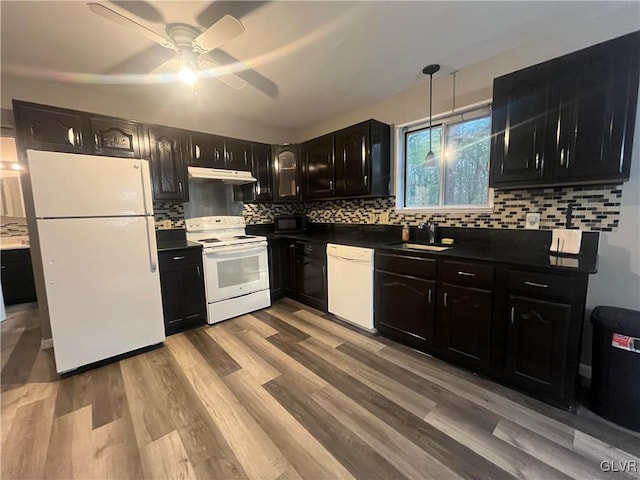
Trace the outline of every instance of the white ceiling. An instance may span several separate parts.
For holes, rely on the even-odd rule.
[[[199,103],[207,106],[202,115],[217,116],[226,115],[258,124],[287,129],[302,128],[402,91],[425,80],[420,70],[428,63],[441,63],[444,72],[457,70],[592,18],[602,16],[635,2],[540,2],[266,2],[256,7],[260,2],[162,2],[102,2],[107,6],[162,34],[166,22],[184,22],[198,27],[198,21],[209,24],[225,13],[237,14],[247,31],[221,47],[228,54],[241,60],[277,86],[277,98],[272,98],[250,86],[236,91],[210,77],[199,81]],[[143,68],[141,53],[156,45],[134,32],[92,13],[83,1],[1,1],[1,55],[3,75],[34,77],[68,82],[105,84],[119,95],[149,105],[165,102],[178,89],[186,89],[185,84],[159,83],[159,79],[145,74],[127,78],[108,74],[113,69],[134,73]],[[158,56],[143,55],[149,65],[161,63],[167,50],[157,47]],[[143,16],[134,16],[129,10],[138,11]]]

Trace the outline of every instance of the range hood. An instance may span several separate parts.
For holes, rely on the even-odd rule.
[[[199,167],[188,167],[189,180],[199,181],[218,180],[228,184],[237,185],[257,182],[257,179],[252,176],[251,172],[245,171],[229,170]]]

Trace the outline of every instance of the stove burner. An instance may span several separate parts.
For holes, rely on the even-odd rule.
[[[220,242],[222,241],[216,238],[207,238],[209,239],[205,239],[199,240],[203,243],[213,243]]]
[[[231,238],[236,239],[246,239],[255,238],[254,236],[240,235],[238,235]]]

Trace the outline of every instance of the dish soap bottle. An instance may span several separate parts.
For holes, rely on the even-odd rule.
[[[406,224],[402,227],[402,241],[405,242],[409,241],[410,239],[410,231],[409,226],[410,225]]]

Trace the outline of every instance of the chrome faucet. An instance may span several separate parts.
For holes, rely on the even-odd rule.
[[[427,230],[429,244],[435,244],[436,224],[432,221],[431,220],[426,223],[423,222],[419,223],[417,228],[420,230]]]

